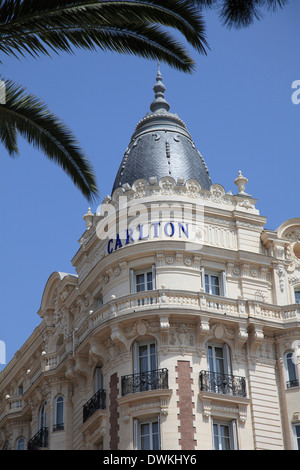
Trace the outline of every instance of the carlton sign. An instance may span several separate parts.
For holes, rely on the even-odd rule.
[[[144,241],[171,240],[177,240],[184,241],[188,243],[197,243],[197,249],[199,249],[199,245],[203,240],[203,206],[193,203],[178,203],[174,204],[162,203],[149,204],[145,205],[138,202],[127,204],[127,198],[123,198],[126,200],[119,201],[118,209],[111,203],[102,204],[97,210],[97,214],[100,219],[96,227],[96,233],[99,239],[106,240],[107,246],[107,253],[109,254],[126,246]]]
[[[111,238],[108,242],[107,247],[107,251],[110,255],[114,251],[118,249],[123,247],[124,245],[128,245],[137,241],[153,239],[163,239],[175,237],[181,238],[183,237],[187,239],[189,238],[189,224],[180,222],[172,222],[170,221],[165,223],[157,222],[153,222],[149,225],[144,225],[138,224],[136,231],[131,228],[127,228],[122,238],[118,232],[115,239]]]

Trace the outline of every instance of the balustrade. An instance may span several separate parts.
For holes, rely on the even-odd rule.
[[[106,391],[102,389],[99,389],[93,396],[83,407],[83,423],[99,409],[104,410],[106,409]]]
[[[207,371],[202,370],[199,375],[200,389],[202,391],[233,395],[234,396],[246,397],[246,381],[244,377],[227,374],[213,372]]]
[[[139,392],[160,389],[168,389],[168,369],[156,369],[158,370],[149,371],[123,376],[121,380],[122,396],[124,396],[130,393],[134,393]]]

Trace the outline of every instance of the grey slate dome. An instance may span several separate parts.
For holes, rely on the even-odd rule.
[[[145,117],[138,123],[122,161],[114,183],[112,192],[126,183],[132,185],[137,179],[144,179],[148,181],[152,177],[156,177],[158,182],[162,177],[171,176],[176,182],[180,177],[184,183],[191,178],[198,181],[203,189],[209,189],[212,184],[207,168],[202,156],[195,146],[184,122],[175,114],[169,112],[170,107],[164,97],[165,86],[163,85],[160,70],[158,71],[154,88],[155,98],[150,107],[151,113],[147,113]]]

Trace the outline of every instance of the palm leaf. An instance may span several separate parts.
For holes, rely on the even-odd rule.
[[[58,164],[71,178],[76,186],[80,189],[84,196],[91,200],[97,196],[97,187],[92,168],[87,158],[82,151],[71,132],[55,115],[48,110],[47,106],[36,97],[26,93],[24,89],[20,87],[11,81],[5,80],[6,92],[6,104],[0,104],[0,139],[5,146],[11,156],[13,156],[18,153],[16,137],[18,133],[22,136],[35,147],[41,150],[51,160]]]
[[[0,8],[0,49],[3,53],[17,56],[29,54],[33,56],[38,56],[42,54],[50,54],[51,50],[57,52],[71,52],[75,48],[94,49],[96,48],[114,50],[118,52],[136,54],[165,61],[182,70],[191,71],[193,62],[185,48],[175,41],[173,37],[169,35],[166,29],[162,29],[157,35],[158,26],[175,28],[183,34],[188,42],[200,52],[205,53],[207,45],[202,17],[189,0],[148,0],[144,1],[132,0],[123,1],[85,0],[50,0],[46,1],[28,0],[4,0]],[[146,52],[150,45],[154,46],[152,53]],[[112,45],[117,36],[119,45]],[[122,38],[124,38],[124,47],[121,46]],[[144,44],[146,49],[142,51]]]
[[[260,20],[263,15],[262,8],[275,11],[278,7],[281,8],[286,4],[288,0],[214,0],[193,0],[192,3],[200,8],[200,10],[206,7],[217,9],[223,23],[228,27],[234,27],[239,28],[248,26],[256,20]]]

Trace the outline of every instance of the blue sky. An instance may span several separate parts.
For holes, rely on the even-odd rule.
[[[205,159],[213,182],[223,185],[226,191],[236,192],[234,181],[240,169],[248,179],[247,192],[258,199],[257,207],[262,215],[268,218],[266,228],[275,230],[285,220],[299,216],[299,191],[300,105],[292,104],[292,82],[300,79],[298,46],[300,42],[300,1],[290,0],[289,5],[275,13],[266,13],[262,21],[239,31],[224,28],[214,13],[205,13],[208,41],[211,49],[206,57],[191,51],[197,67],[192,76],[179,72],[162,63],[161,70],[167,90],[165,96],[171,107],[170,111],[176,113],[186,124],[198,149]],[[2,146],[0,163],[1,245],[1,270],[0,339],[6,343],[6,363],[10,360],[41,321],[37,314],[46,282],[53,271],[76,273],[70,261],[79,248],[79,240],[86,227],[82,218],[90,205],[60,168],[46,159],[44,155],[20,139],[20,157],[11,160]],[[118,54],[77,52],[74,56],[19,60],[2,57],[1,75],[25,86],[28,91],[40,97],[72,130],[89,157],[97,176],[101,199],[90,207],[94,212],[106,194],[110,194],[116,173],[136,124],[148,111],[152,99],[157,67],[156,62]]]

